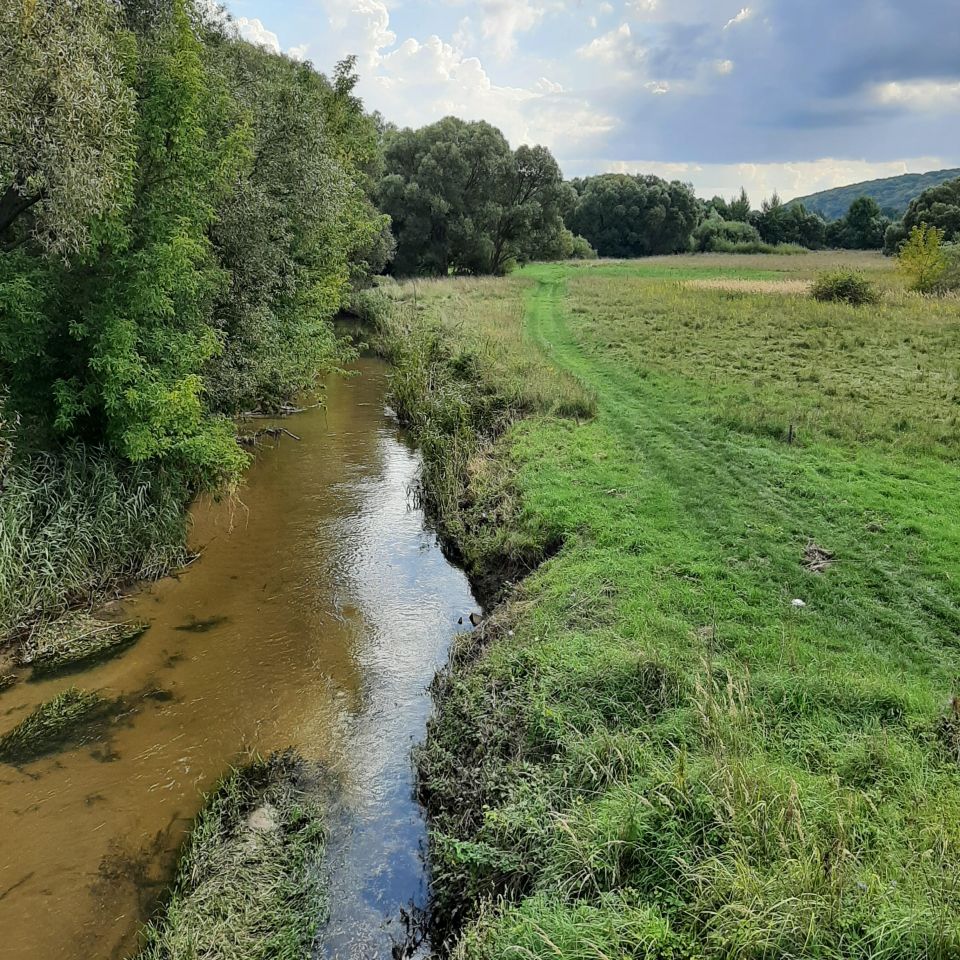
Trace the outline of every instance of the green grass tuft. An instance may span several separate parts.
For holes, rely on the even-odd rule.
[[[161,915],[145,931],[145,945],[138,960],[303,960],[310,957],[313,941],[326,916],[326,896],[321,864],[325,843],[322,812],[315,781],[304,762],[284,754],[231,773],[210,796],[195,823],[190,840],[181,859],[172,894]]]
[[[51,700],[42,704],[9,732],[0,737],[0,761],[13,764],[27,762],[82,740],[89,733],[89,725],[102,717],[106,704],[98,695],[70,688]]]

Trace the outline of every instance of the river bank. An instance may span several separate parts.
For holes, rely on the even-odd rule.
[[[815,304],[801,295],[688,287],[699,276],[770,279],[771,266],[732,258],[672,258],[663,262],[534,267],[501,281],[456,280],[388,288],[379,326],[395,372],[394,401],[424,448],[424,495],[474,576],[510,582],[484,631],[460,642],[438,686],[438,713],[419,757],[420,789],[430,814],[435,915],[461,958],[618,956],[951,957],[960,947],[960,820],[952,646],[960,618],[958,494],[952,467],[958,432],[941,414],[949,366],[960,352],[948,306],[902,295],[880,259],[865,264],[888,292],[876,310]],[[773,281],[826,266],[827,254],[775,267]],[[547,406],[562,393],[588,403]]]
[[[5,828],[0,847],[0,956],[5,960],[70,960],[90,956],[122,958],[135,952],[137,931],[165,897],[176,862],[203,799],[229,769],[289,748],[324,770],[337,789],[325,784],[322,798],[327,921],[320,946],[330,957],[389,955],[396,942],[404,942],[403,915],[426,906],[425,823],[415,796],[409,749],[421,739],[432,703],[425,689],[445,660],[459,621],[476,608],[465,576],[446,561],[422,512],[411,507],[408,495],[419,465],[417,453],[384,406],[388,368],[376,359],[361,359],[352,377],[331,379],[326,405],[283,422],[301,441],[285,438],[260,450],[240,500],[216,502],[206,498],[194,507],[191,546],[200,558],[180,575],[148,585],[110,613],[116,619],[142,621],[149,626],[138,643],[117,657],[78,673],[20,683],[0,695],[0,734],[13,728],[40,704],[74,687],[112,706],[103,723],[62,749],[21,765],[0,765],[0,794]]]

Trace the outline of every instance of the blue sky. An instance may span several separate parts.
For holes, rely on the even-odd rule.
[[[960,165],[960,11],[957,0],[413,0],[232,0],[227,5],[245,37],[309,60],[324,72],[346,53],[357,54],[366,104],[400,125],[419,126],[449,114],[496,123],[513,143],[542,143],[551,148],[569,177],[611,170],[650,172],[691,182],[702,195],[729,194],[745,184],[755,201],[777,189],[786,198],[858,180]]]

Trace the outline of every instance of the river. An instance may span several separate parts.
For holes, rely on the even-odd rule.
[[[71,685],[123,700],[124,709],[98,741],[16,768],[0,764],[0,956],[4,960],[84,960],[125,957],[136,950],[138,931],[169,883],[176,856],[205,793],[233,765],[251,754],[293,748],[333,769],[342,785],[329,848],[332,917],[320,936],[318,955],[337,959],[390,957],[392,943],[404,937],[401,913],[426,902],[425,823],[413,795],[411,748],[423,735],[431,704],[426,685],[445,661],[460,619],[476,608],[465,576],[446,561],[425,518],[409,497],[418,467],[418,456],[386,409],[387,367],[377,359],[361,359],[353,377],[331,379],[325,405],[283,422],[301,441],[286,438],[260,452],[237,502],[200,502],[194,507],[191,540],[200,557],[186,570],[140,591],[111,613],[150,623],[142,639],[121,657],[78,675],[35,684],[22,682],[0,696],[0,732],[6,731],[38,704]]]

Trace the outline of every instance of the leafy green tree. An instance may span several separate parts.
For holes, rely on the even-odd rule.
[[[352,62],[344,62],[332,83],[308,66],[225,36],[214,47],[213,57],[251,126],[251,160],[219,207],[210,232],[217,256],[230,281],[217,298],[213,316],[224,347],[205,367],[208,400],[217,409],[228,412],[278,405],[314,383],[318,373],[337,363],[344,355],[330,322],[343,305],[350,282],[371,265],[363,257],[375,258],[374,241],[389,225],[371,206],[366,190],[378,153],[378,133],[353,94]]]
[[[831,246],[847,249],[881,249],[890,220],[885,216],[876,200],[868,196],[862,196],[853,201],[846,215],[842,218],[829,224],[827,228],[826,243]]]
[[[552,242],[563,228],[562,211],[567,195],[557,163],[544,147],[521,147],[514,153],[500,131],[485,122],[469,123],[450,117],[418,130],[387,131],[384,147],[384,173],[376,193],[380,207],[391,217],[398,248],[393,270],[400,275],[445,275],[451,271],[479,274],[503,274],[513,262],[527,262]]]
[[[728,211],[726,219],[738,222],[748,223],[752,210],[750,200],[745,188],[742,187],[739,195],[728,204]]]
[[[0,242],[8,248],[30,238],[63,256],[75,256],[92,242],[97,218],[117,213],[130,202],[130,175],[134,159],[135,93],[131,81],[136,51],[116,6],[107,0],[0,0]]]
[[[811,249],[818,249],[824,245],[826,238],[826,224],[820,216],[810,212],[800,203],[784,204],[775,192],[770,199],[764,201],[760,210],[751,214],[750,222],[758,231],[763,241],[770,244],[795,244]]]
[[[898,264],[900,270],[908,279],[913,290],[924,293],[934,292],[948,270],[948,259],[943,248],[944,232],[935,226],[918,225],[912,228],[909,237],[902,247],[899,255]]]
[[[701,209],[691,187],[676,181],[669,183],[657,177],[619,174],[603,174],[577,183],[578,200],[568,222],[570,229],[586,238],[602,257],[633,257],[680,252],[689,248],[692,234],[699,221]]]
[[[70,269],[21,249],[0,263],[0,375],[10,385],[12,405],[36,431],[108,445],[117,455],[131,462],[158,461],[173,467],[194,485],[213,485],[234,476],[246,458],[237,448],[231,424],[207,414],[201,370],[221,345],[210,321],[213,305],[229,279],[216,260],[209,236],[218,204],[228,196],[249,155],[249,131],[217,77],[204,67],[204,51],[185,2],[176,3],[168,26],[140,42],[133,81],[136,91],[135,162],[121,164],[127,204],[100,214],[95,242],[82,251]]]
[[[935,227],[942,231],[944,242],[960,242],[960,178],[956,178],[928,189],[910,203],[902,222],[891,225],[886,234],[884,246],[884,251],[888,254],[895,254],[906,240],[910,237],[913,230],[920,225]]]

